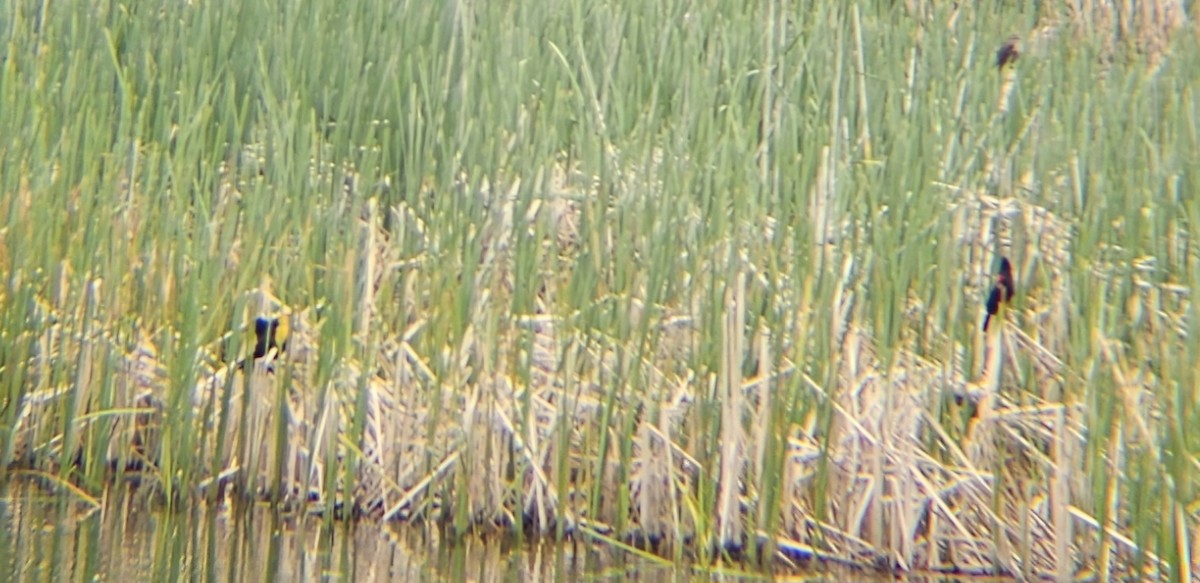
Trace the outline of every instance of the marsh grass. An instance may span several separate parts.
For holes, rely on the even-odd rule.
[[[496,3],[101,4],[67,0],[38,17],[31,2],[10,5],[0,83],[0,264],[6,277],[0,296],[0,442],[6,482],[43,471],[78,496],[129,483],[175,509],[268,499],[281,509],[398,521],[437,530],[578,538],[634,547],[676,559],[778,561],[792,568],[816,560],[861,566],[1069,577],[1087,564],[1112,577],[1193,577],[1197,552],[1196,347],[1190,295],[1200,284],[1190,229],[1199,220],[1195,38],[1173,2],[1131,15],[1105,5],[1088,14],[1048,5],[1036,14],[923,3],[557,3],[513,6]],[[996,254],[1012,257],[1019,291],[994,332],[981,333],[979,321]],[[258,315],[288,318],[288,350],[236,368],[254,341],[249,323]],[[998,73],[990,57],[1013,30],[1029,40],[1020,61]]]

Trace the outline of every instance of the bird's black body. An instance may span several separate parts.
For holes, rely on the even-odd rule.
[[[996,64],[997,68],[1002,68],[1006,65],[1015,62],[1020,55],[1019,44],[1019,37],[1013,35],[1007,39],[1005,43],[998,49],[996,56]]]
[[[282,352],[286,344],[287,327],[286,323],[282,324],[280,318],[270,319],[260,317],[255,320],[256,343],[253,355],[255,359],[263,357],[273,348],[278,352]]]
[[[275,351],[275,359],[278,359],[280,355],[286,348],[289,330],[287,318],[270,318],[258,317],[255,321],[255,331],[256,341],[251,360],[257,360],[268,355],[273,348]],[[246,366],[246,360],[239,360],[236,365],[236,370],[244,370]],[[269,373],[274,371],[273,363],[267,365],[266,369]]]
[[[986,303],[986,314],[982,329],[987,332],[991,317],[997,314],[1002,303],[1006,303],[1010,301],[1015,291],[1011,265],[1007,257],[1002,257],[996,282],[991,290]]]

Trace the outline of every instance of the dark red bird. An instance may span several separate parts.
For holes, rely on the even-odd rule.
[[[999,270],[995,284],[991,290],[986,303],[986,309],[987,313],[983,325],[983,330],[987,332],[991,317],[997,314],[1001,303],[1006,303],[1010,301],[1015,291],[1014,282],[1010,262],[1006,257],[1002,257]]]
[[[996,56],[996,65],[999,69],[1017,60],[1020,55],[1020,39],[1018,35],[1011,35],[998,50]]]

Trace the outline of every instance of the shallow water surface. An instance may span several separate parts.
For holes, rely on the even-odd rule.
[[[135,493],[108,491],[96,506],[69,495],[49,495],[36,487],[18,487],[0,497],[0,580],[21,581],[452,581],[486,582],[517,581],[746,581],[767,579],[765,575],[736,570],[676,567],[631,556],[604,546],[584,543],[524,544],[485,542],[471,537],[448,545],[432,530],[381,524],[371,521],[343,522],[327,521],[317,516],[284,516],[263,505],[239,510],[201,506],[173,512],[155,508]],[[852,573],[821,573],[776,580],[803,581],[893,581],[899,579]]]
[[[263,505],[240,510],[201,507],[172,512],[154,508],[136,495],[109,494],[97,507],[66,495],[48,495],[36,487],[13,488],[0,502],[0,580],[23,581],[163,581],[186,580],[233,581],[484,581],[657,580],[686,579],[681,570],[614,559],[614,554],[599,547],[571,544],[522,545],[487,543],[469,538],[450,545],[425,530],[368,521],[346,522],[282,515]]]

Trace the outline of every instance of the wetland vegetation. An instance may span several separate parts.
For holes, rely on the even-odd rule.
[[[1200,283],[1192,226],[1200,222],[1197,30],[1180,2],[780,2],[431,2],[10,1],[0,24],[0,483],[11,506],[34,487],[84,515],[111,516],[130,501],[184,519],[187,537],[156,545],[151,570],[164,581],[197,575],[169,567],[184,548],[217,562],[215,524],[266,507],[277,520],[318,520],[324,534],[341,526],[457,541],[570,542],[619,550],[650,561],[800,571],[815,567],[1029,576],[1194,580],[1200,567],[1200,329],[1190,298]],[[1010,258],[1015,292],[983,331],[984,305],[1002,255]]]

